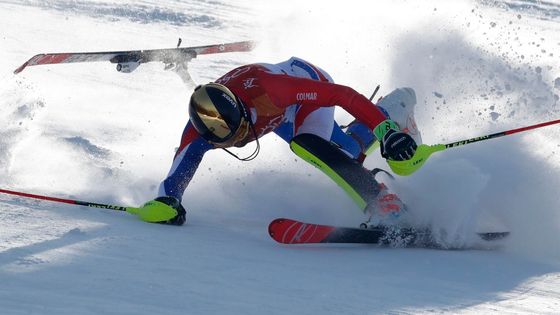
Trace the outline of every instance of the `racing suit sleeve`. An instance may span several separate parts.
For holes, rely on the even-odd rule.
[[[168,175],[160,184],[159,189],[158,196],[172,196],[182,201],[183,193],[193,177],[205,153],[209,150],[213,148],[213,145],[204,140],[193,127],[189,120],[185,128],[181,139],[181,143],[174,158],[171,168]]]
[[[266,72],[259,73],[260,84],[264,87],[270,97],[277,106],[287,106],[295,104],[324,107],[328,107],[338,105],[373,130],[377,125],[387,118],[382,111],[364,96],[347,86],[303,78],[293,77],[285,75]]]

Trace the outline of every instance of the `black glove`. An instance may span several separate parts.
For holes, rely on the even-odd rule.
[[[177,215],[174,217],[166,221],[158,222],[159,223],[174,225],[178,225],[179,226],[184,224],[186,220],[186,212],[185,208],[181,205],[180,201],[174,197],[168,196],[161,196],[163,197],[158,197],[153,200],[161,202],[167,205],[168,205],[177,211]]]
[[[401,131],[389,129],[380,142],[381,155],[386,159],[397,161],[402,161],[410,159],[415,154],[417,147],[415,140],[409,135]]]

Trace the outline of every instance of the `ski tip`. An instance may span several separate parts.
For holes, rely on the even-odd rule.
[[[248,50],[248,51],[252,50],[257,47],[257,42],[255,41],[246,41],[246,46]]]
[[[32,57],[19,67],[12,73],[17,74],[18,74],[22,72],[26,67],[35,65],[40,64],[40,60],[46,56],[45,54],[38,54]]]
[[[269,234],[272,238],[276,240],[275,236],[278,229],[276,228],[283,223],[286,219],[282,218],[277,218],[269,223],[268,230]]]
[[[15,70],[14,71],[13,73],[16,74],[18,74],[24,70],[28,64],[28,62],[25,62],[24,64],[19,67]]]
[[[288,219],[282,218],[277,218],[270,222],[269,226],[271,225],[280,223]]]

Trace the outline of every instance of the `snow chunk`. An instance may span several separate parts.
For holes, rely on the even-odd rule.
[[[491,112],[490,114],[493,121],[495,121],[502,115],[499,113],[495,112]]]

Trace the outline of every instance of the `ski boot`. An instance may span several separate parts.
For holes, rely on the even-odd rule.
[[[407,207],[395,193],[390,192],[386,185],[383,183],[378,183],[379,193],[373,201],[369,202],[365,210],[365,212],[368,217],[366,221],[359,226],[365,229],[375,228],[381,226],[393,226],[402,225],[403,217],[406,216],[407,211]]]
[[[407,222],[408,211],[406,206],[396,194],[389,191],[385,184],[379,183],[379,194],[373,201],[369,203],[365,210],[368,217],[367,221],[361,224],[360,228],[365,229],[378,230],[382,230],[384,234],[379,243],[393,247],[405,247],[413,245],[418,239],[418,231]]]

